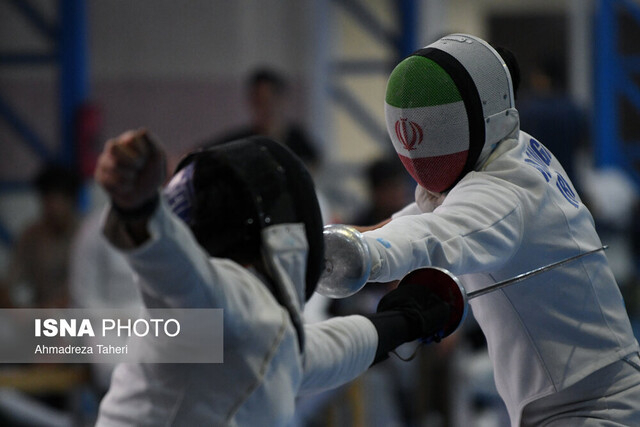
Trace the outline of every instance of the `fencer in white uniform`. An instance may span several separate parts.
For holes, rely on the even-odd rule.
[[[254,137],[198,152],[185,157],[161,198],[158,194],[162,165],[160,149],[150,141],[146,132],[129,132],[108,143],[99,161],[96,176],[113,201],[103,229],[107,238],[126,258],[136,274],[145,305],[151,308],[222,308],[224,312],[224,364],[120,364],[113,374],[110,389],[100,406],[98,426],[194,426],[199,425],[288,426],[294,414],[296,395],[336,387],[354,378],[401,343],[431,332],[415,329],[415,310],[406,318],[400,308],[381,315],[344,317],[304,326],[300,320],[301,309],[315,288],[323,263],[322,221],[311,179],[301,162],[286,148],[266,138]],[[433,326],[447,319],[447,305],[433,300],[428,311],[442,314]]]
[[[420,267],[433,266],[445,268],[459,276],[467,291],[473,291],[544,265],[602,246],[591,217],[558,161],[542,142],[519,129],[518,113],[515,108],[511,73],[505,59],[486,42],[473,36],[457,34],[442,38],[402,61],[390,75],[386,97],[386,117],[390,137],[407,170],[417,180],[416,202],[395,215],[390,223],[363,234],[371,249],[373,267],[370,281],[393,281]],[[497,388],[508,409],[512,425],[607,426],[640,425],[640,379],[638,349],[619,289],[603,252],[598,252],[518,284],[477,298],[470,303],[474,315],[486,336]]]

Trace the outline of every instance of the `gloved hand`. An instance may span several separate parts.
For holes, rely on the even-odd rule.
[[[119,235],[128,237],[113,243],[122,248],[130,248],[139,246],[150,237],[147,227],[147,221],[156,209],[159,203],[159,189],[165,179],[166,171],[166,156],[160,145],[155,142],[146,130],[142,129],[137,131],[128,131],[107,142],[98,160],[95,172],[95,181],[104,188],[111,200],[111,208],[106,227],[112,230],[120,229]]]
[[[402,282],[399,286],[384,296],[379,303],[376,314],[366,316],[374,325],[378,334],[378,344],[374,364],[387,358],[389,353],[402,344],[421,338],[424,342],[439,341],[444,334],[444,327],[449,320],[450,312],[450,305],[444,302],[423,284],[407,282]]]
[[[407,282],[402,282],[398,287],[385,295],[378,304],[377,312],[400,312],[403,316],[409,320],[409,342],[419,338],[428,341],[434,340],[439,341],[441,337],[439,334],[449,319],[450,309],[450,305],[441,300],[437,295],[427,289],[423,284]]]
[[[145,129],[135,131],[128,131],[107,142],[98,160],[95,172],[95,179],[105,190],[111,199],[113,206],[123,213],[132,213],[157,200],[158,196],[158,190],[163,183],[166,173],[166,165],[165,154],[161,147],[156,143]]]

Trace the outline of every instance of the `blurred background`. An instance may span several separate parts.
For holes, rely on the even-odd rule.
[[[522,81],[517,101],[522,129],[535,136],[559,158],[595,219],[631,314],[636,324],[640,299],[637,279],[640,224],[636,221],[640,175],[640,2],[636,0],[239,0],[103,0],[0,0],[0,300],[4,307],[120,307],[138,304],[127,266],[99,238],[99,213],[107,200],[91,181],[95,160],[105,141],[128,129],[147,127],[161,140],[168,152],[171,170],[187,150],[254,133],[267,134],[290,146],[313,170],[326,222],[373,225],[412,201],[415,184],[400,166],[385,130],[384,98],[387,75],[404,56],[450,32],[470,33],[513,51],[520,63]],[[508,426],[501,402],[496,395],[482,335],[470,318],[463,330],[438,345],[422,349],[411,363],[392,358],[341,390],[300,400],[298,424],[313,426]],[[91,425],[111,373],[109,365],[0,366],[0,425]],[[307,316],[311,322],[333,315],[373,310],[384,289],[373,287],[355,298],[336,302],[313,298]]]

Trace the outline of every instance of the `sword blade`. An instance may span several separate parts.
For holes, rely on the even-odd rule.
[[[494,284],[482,289],[467,293],[467,299],[470,300],[477,297],[517,283],[531,277],[561,266],[578,259],[597,252],[606,250],[609,246],[607,245],[602,246],[602,247],[555,262],[542,267],[537,268],[528,272],[523,273],[514,277]]]

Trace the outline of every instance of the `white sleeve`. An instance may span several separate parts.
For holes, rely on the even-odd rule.
[[[70,263],[69,283],[71,296],[74,307],[102,307],[104,298],[101,294],[102,285],[102,280],[108,272],[103,271],[102,264],[99,259],[99,240],[100,234],[99,230],[100,222],[100,217],[94,214],[90,214],[82,224],[80,228],[74,237],[72,244]]]
[[[337,387],[354,379],[369,368],[374,359],[378,343],[378,337],[375,327],[369,319],[358,315],[343,317],[338,317],[322,322],[305,325],[305,346],[303,368],[303,381],[300,389],[301,393],[316,392]]]
[[[149,221],[148,226],[150,238],[139,247],[126,250],[128,237],[123,224],[114,213],[107,216],[103,231],[108,240],[123,254],[138,277],[141,290],[145,293],[168,307],[199,308],[219,307],[224,304],[223,286],[211,286],[225,280],[210,261],[208,254],[200,247],[189,229],[169,209],[162,197],[161,202]]]
[[[490,271],[506,263],[519,247],[523,235],[522,212],[518,197],[512,190],[501,184],[493,177],[476,177],[462,181],[449,194],[442,205],[430,213],[398,217],[379,229],[365,232],[364,236],[372,252],[373,269],[372,280],[382,282],[400,279],[412,270],[433,265],[447,269],[456,275]]]
[[[404,216],[409,215],[416,215],[422,213],[416,202],[413,202],[394,214],[392,214],[391,218],[394,219]]]
[[[92,308],[117,308],[140,307],[140,295],[134,280],[134,274],[124,257],[112,247],[102,234],[102,223],[104,211],[100,209],[93,212],[83,220],[80,228],[74,237],[70,261],[70,294],[75,307]]]

